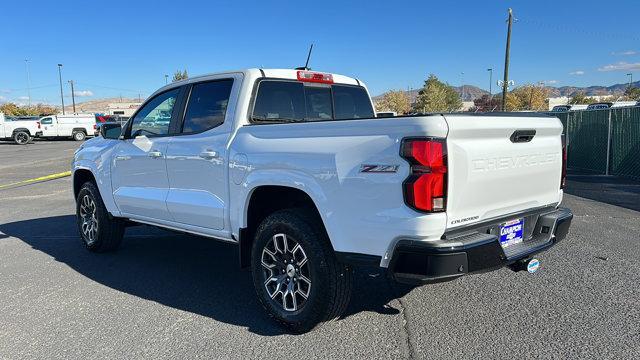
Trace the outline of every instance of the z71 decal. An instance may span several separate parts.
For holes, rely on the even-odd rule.
[[[360,172],[373,173],[396,173],[399,167],[398,165],[371,165],[363,164],[365,165],[361,165]]]

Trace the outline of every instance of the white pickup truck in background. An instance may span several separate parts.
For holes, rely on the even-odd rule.
[[[39,121],[42,127],[42,137],[47,138],[63,137],[72,138],[77,141],[82,141],[90,136],[94,136],[96,127],[96,122],[95,115],[91,114],[73,114],[71,115],[52,115],[41,118]]]
[[[40,136],[42,133],[40,122],[32,120],[8,120],[3,113],[0,113],[0,140],[11,140],[20,145],[25,145],[32,141],[34,137]]]
[[[241,266],[251,268],[257,297],[272,317],[294,331],[307,331],[323,321],[336,318],[347,308],[352,286],[352,268],[362,265],[374,266],[388,273],[396,281],[413,284],[427,284],[507,266],[513,269],[535,271],[540,263],[532,257],[566,237],[573,213],[559,206],[563,196],[566,157],[561,137],[562,126],[558,118],[529,113],[473,115],[465,114],[438,114],[376,118],[368,91],[360,80],[340,75],[300,70],[253,69],[191,78],[167,85],[151,95],[122,129],[119,124],[103,124],[100,136],[84,143],[75,154],[72,166],[78,229],[85,246],[93,252],[116,250],[129,223],[147,224],[237,244]]]

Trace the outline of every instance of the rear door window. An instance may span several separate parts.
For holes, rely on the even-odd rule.
[[[221,125],[224,121],[233,83],[232,79],[200,83],[193,85],[187,106],[183,126],[182,133],[193,133],[205,131]]]
[[[252,118],[252,122],[297,122],[369,118],[375,117],[373,109],[366,90],[359,86],[337,85],[328,86],[324,85],[309,84],[293,81],[269,80],[261,80],[258,86]]]

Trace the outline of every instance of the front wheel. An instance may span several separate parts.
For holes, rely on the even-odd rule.
[[[87,249],[93,252],[103,252],[115,250],[120,244],[124,234],[125,227],[123,221],[119,219],[110,217],[106,208],[103,203],[97,187],[94,182],[87,182],[81,186],[76,202],[76,211],[78,231],[84,244]]]
[[[24,145],[28,144],[31,140],[30,134],[28,132],[24,131],[18,131],[14,133],[13,138],[14,142],[19,145]]]
[[[334,252],[319,219],[303,209],[290,209],[276,212],[267,217],[258,228],[252,250],[252,271],[254,286],[259,300],[270,316],[287,328],[296,332],[307,332],[323,322],[339,317],[345,310],[349,302],[351,292],[352,274],[350,269],[338,262]]]

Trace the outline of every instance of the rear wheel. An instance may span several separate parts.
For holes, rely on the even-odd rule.
[[[28,132],[24,131],[16,131],[13,136],[13,139],[15,143],[20,145],[24,145],[28,144],[31,140],[30,134]]]
[[[72,134],[74,140],[77,141],[83,141],[86,139],[86,135],[85,132],[81,131],[77,131]]]
[[[343,313],[349,302],[351,291],[352,274],[350,269],[338,262],[319,219],[303,209],[289,209],[276,212],[267,217],[258,228],[252,250],[252,269],[254,285],[259,300],[270,316],[287,328],[296,332],[309,331],[322,322],[334,319]]]
[[[82,240],[87,249],[93,252],[104,252],[114,250],[119,246],[123,237],[125,228],[124,221],[119,219],[110,217],[103,203],[95,183],[91,182],[87,182],[81,186],[76,202],[77,225]]]

